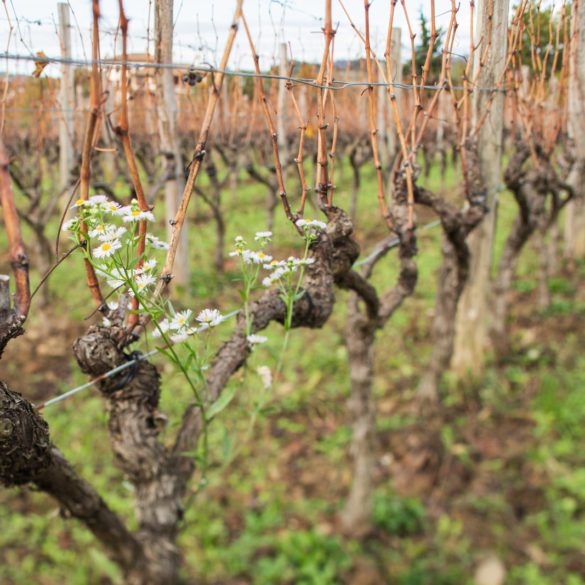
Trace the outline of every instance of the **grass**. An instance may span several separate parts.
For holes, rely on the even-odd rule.
[[[196,476],[179,543],[185,555],[185,578],[196,577],[206,584],[250,583],[256,585],[357,583],[366,566],[381,583],[463,585],[471,582],[475,564],[485,551],[497,553],[507,566],[511,585],[584,584],[582,551],[585,496],[582,447],[585,411],[580,393],[585,379],[585,360],[581,359],[583,306],[578,277],[566,273],[551,280],[553,304],[546,313],[537,314],[533,299],[536,261],[530,246],[522,256],[516,286],[513,318],[523,319],[523,328],[513,326],[514,352],[504,365],[490,364],[483,377],[465,384],[445,378],[446,409],[439,428],[426,427],[408,406],[431,349],[429,329],[440,257],[440,228],[420,234],[419,284],[415,293],[377,336],[374,386],[379,407],[378,428],[380,443],[374,534],[361,542],[340,537],[336,518],[351,481],[349,461],[348,367],[344,339],[346,293],[339,291],[333,317],[323,330],[292,332],[282,378],[273,388],[259,420],[250,429],[250,411],[262,386],[256,368],[277,363],[282,341],[282,328],[274,323],[267,329],[268,343],[255,351],[246,367],[229,382],[237,387],[235,399],[210,428],[211,462],[206,477]],[[83,526],[62,517],[54,503],[42,494],[21,488],[0,491],[0,582],[9,584],[124,583],[120,574]],[[103,400],[92,390],[46,410],[52,438],[83,476],[93,483],[112,508],[134,526],[131,486],[111,462]],[[236,268],[228,261],[225,276],[216,276],[212,269],[214,230],[203,202],[198,202],[190,233],[191,290],[181,292],[177,303],[197,310],[216,303],[224,312],[239,307]],[[47,315],[34,306],[29,327],[34,331],[44,319],[83,322],[91,312],[80,259],[72,257],[51,278],[54,300]],[[264,206],[265,188],[244,183],[229,206],[228,243],[238,234],[250,240],[265,224]],[[377,214],[373,171],[364,170],[357,237],[365,254],[387,233]],[[163,438],[170,439],[190,394],[179,375],[160,359],[154,360],[164,373],[161,408],[171,419]],[[22,373],[26,337],[14,342],[2,364],[13,387],[27,395],[31,378]],[[301,253],[302,245],[280,211],[276,212],[274,253],[278,258]],[[516,211],[509,195],[501,194],[496,260]],[[397,275],[397,259],[392,254],[375,270],[374,283],[381,291],[390,288]],[[61,391],[85,380],[73,363],[58,385]],[[348,207],[349,168],[344,170],[336,194],[340,206]],[[229,336],[230,324],[216,332],[216,348]],[[436,168],[426,182],[430,189],[442,187]],[[450,170],[444,186],[453,191],[460,178]],[[42,384],[42,370],[35,381]]]

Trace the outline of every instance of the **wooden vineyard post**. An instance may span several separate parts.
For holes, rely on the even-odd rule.
[[[278,87],[278,95],[277,108],[278,114],[276,122],[277,123],[278,145],[279,150],[283,164],[286,170],[289,157],[287,139],[287,109],[285,105],[287,92],[286,87],[286,82],[280,79]],[[281,43],[279,49],[279,76],[288,76],[288,68],[287,47],[287,43]]]
[[[101,74],[101,79],[103,91],[103,116],[100,121],[101,125],[101,135],[105,150],[99,153],[101,160],[101,165],[104,175],[104,180],[108,183],[112,183],[115,179],[115,154],[113,137],[111,135],[111,131],[107,123],[107,117],[108,113],[113,111],[115,107],[114,102],[114,92],[108,89],[109,81],[108,76],[104,70]]]
[[[388,133],[389,126],[388,123],[391,112],[389,106],[387,108],[386,87],[380,84],[376,89],[376,105],[377,121],[376,125],[381,162],[383,162],[384,168],[388,168],[389,164]],[[383,81],[378,75],[377,81]]]
[[[70,63],[63,62],[61,69],[60,95],[59,138],[60,172],[60,188],[62,192],[71,182],[71,173],[73,165],[74,127],[74,109],[75,105],[74,70]],[[58,6],[58,19],[61,56],[64,60],[71,59],[71,38],[70,9],[68,4],[60,2]]]
[[[391,55],[392,69],[392,78],[387,80],[390,83],[403,83],[401,55],[401,28],[394,27],[392,30]],[[389,130],[386,138],[387,144],[389,168],[390,169],[399,150],[398,134],[394,123]],[[400,96],[402,92],[398,90],[395,94],[399,111],[402,111],[402,105]],[[387,104],[387,99],[383,102]]]
[[[172,226],[184,188],[183,166],[177,134],[176,120],[177,116],[177,107],[172,68],[162,68],[157,70],[156,76],[157,84],[157,103],[159,131],[164,169],[166,174],[165,187],[165,212],[169,239],[172,232]],[[173,7],[173,0],[157,0],[155,7],[155,54],[157,63],[172,63]],[[183,286],[187,286],[189,282],[187,226],[184,225],[181,233],[173,275],[176,283]]]
[[[497,194],[501,180],[501,160],[504,120],[504,92],[499,92],[492,98],[492,91],[476,90],[473,94],[473,121],[475,125],[489,107],[489,111],[477,136],[480,170],[484,188],[487,193],[487,204],[490,210],[481,224],[470,234],[469,241],[471,257],[469,278],[460,299],[457,313],[455,346],[451,365],[456,374],[463,375],[469,372],[477,373],[482,370],[485,360],[489,315],[488,295],[496,217]],[[477,82],[477,88],[495,88],[503,76],[506,64],[507,50],[507,30],[509,6],[509,0],[480,0],[477,16],[477,38],[484,39],[475,56],[474,73],[481,67],[479,62],[483,61]]]
[[[572,8],[571,27],[571,44],[569,85],[568,122],[569,139],[572,145],[574,160],[568,181],[575,190],[575,199],[567,204],[567,211],[565,227],[565,255],[571,260],[585,257],[585,191],[582,184],[585,179],[585,31],[585,5],[582,0],[574,0]]]

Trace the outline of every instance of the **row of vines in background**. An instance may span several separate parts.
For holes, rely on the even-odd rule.
[[[561,254],[559,218],[566,218],[565,254],[572,259],[581,255],[585,161],[582,126],[585,13],[577,0],[554,11],[525,0],[510,8],[507,1],[470,2],[469,47],[464,58],[454,51],[459,27],[457,2],[449,2],[447,26],[439,29],[434,0],[421,18],[421,43],[405,0],[390,2],[384,55],[371,50],[369,1],[359,8],[339,1],[337,17],[348,19],[365,58],[339,67],[336,59],[332,0],[326,0],[321,64],[296,63],[283,46],[279,75],[267,76],[256,50],[242,0],[236,1],[233,21],[218,68],[194,71],[153,66],[128,68],[128,21],[119,0],[120,65],[112,67],[100,63],[100,2],[93,0],[92,69],[78,68],[73,76],[74,112],[62,108],[64,80],[6,79],[2,106],[1,199],[17,291],[12,304],[6,278],[0,282],[0,350],[23,330],[30,306],[28,262],[18,225],[26,222],[34,235],[34,268],[44,277],[34,295],[34,311],[49,310],[61,263],[84,262],[86,290],[101,321],[76,340],[73,351],[81,370],[95,380],[108,405],[110,442],[117,463],[133,486],[138,530],[132,531],[50,441],[43,413],[2,383],[0,387],[1,480],[9,486],[30,483],[53,497],[94,534],[131,583],[178,583],[181,564],[177,540],[193,483],[204,489],[214,455],[208,432],[243,387],[264,388],[250,399],[251,427],[294,356],[286,354],[293,328],[325,328],[336,304],[335,288],[349,291],[345,333],[351,384],[352,482],[340,516],[340,530],[359,537],[368,534],[373,522],[376,455],[376,403],[373,392],[376,336],[416,290],[420,255],[417,239],[425,218],[438,221],[442,231],[441,258],[432,328],[433,348],[418,387],[418,416],[433,418],[441,411],[441,379],[450,367],[463,377],[480,371],[489,352],[506,355],[509,295],[520,253],[533,237],[540,255],[540,304],[550,303],[549,279]],[[200,221],[213,221],[216,238],[213,267],[221,275],[230,256],[238,263],[241,305],[227,308],[191,298],[189,233],[195,242]],[[171,438],[158,423],[161,380],[153,364],[136,356],[151,342],[179,370],[192,395]],[[247,204],[239,194],[246,183],[266,190],[266,220],[227,248],[226,229]],[[494,234],[502,180],[518,204],[518,215],[492,276]],[[245,365],[273,321],[285,330],[279,357],[253,381]],[[172,62],[173,2],[155,2],[156,64]],[[291,236],[298,240],[298,255],[277,257],[279,242],[273,238],[276,213],[284,213]],[[232,75],[228,68],[236,37],[245,39],[255,71]],[[436,161],[443,175],[454,171],[460,184],[454,193],[431,188],[425,178]],[[361,223],[371,226],[373,216],[380,218],[372,253],[360,260]],[[382,262],[394,263],[396,281],[382,283],[376,274]],[[342,197],[337,189],[340,174],[352,172],[352,194]],[[360,190],[364,168],[375,174],[375,192]],[[405,32],[395,27],[396,11],[401,11],[407,24]],[[409,59],[401,63],[401,34],[407,39]],[[230,326],[230,336],[220,344],[216,331]],[[57,248],[49,234],[58,223]],[[226,317],[228,310],[237,315],[233,325]],[[133,361],[124,375],[116,368]]]

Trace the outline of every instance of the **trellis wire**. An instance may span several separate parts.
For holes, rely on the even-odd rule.
[[[354,263],[352,268],[356,268],[369,262],[385,250],[390,250],[398,246],[400,242],[398,238],[389,238],[376,247],[367,257]],[[432,229],[441,225],[441,220],[435,220],[419,228],[418,231],[423,232]],[[504,183],[500,183],[495,191],[496,203],[499,194],[507,190],[507,185]]]
[[[59,402],[88,388],[105,379],[109,378],[139,362],[149,358],[157,354],[160,349],[156,349],[139,356],[83,384],[49,400],[38,406],[37,408],[42,408]],[[378,246],[365,258],[354,263],[353,268],[356,268],[369,262],[382,252],[386,250],[391,250],[399,245],[399,238],[392,238],[384,242]],[[418,231],[423,232],[437,227],[441,224],[441,220],[435,220],[421,227]],[[241,311],[235,310],[224,316],[223,321],[235,316]],[[505,184],[500,184],[496,191],[496,195],[506,189]]]
[[[40,409],[59,402],[84,390],[94,385],[100,381],[107,379],[139,362],[155,355],[160,350],[156,349],[136,357],[119,366],[118,366],[99,376],[85,383],[51,399],[36,407]]]
[[[118,366],[83,384],[65,392],[37,406],[38,410],[46,407],[66,399],[90,387],[123,371],[128,368],[157,354],[161,350],[155,349],[143,354],[142,354]],[[223,316],[222,322],[238,314],[241,310],[235,310]],[[202,324],[199,330],[205,330],[209,328],[206,324]]]
[[[365,258],[354,263],[352,268],[356,268],[363,265],[368,263],[381,253],[386,250],[390,250],[398,246],[401,241],[397,238],[390,238],[383,242],[379,245]],[[423,232],[438,226],[441,224],[441,220],[436,220],[421,227],[418,231]]]
[[[140,362],[156,355],[160,349],[155,349],[136,357],[126,362],[83,384],[65,392],[39,405],[37,408],[43,408],[55,404],[91,387],[99,382],[109,378]],[[396,238],[385,242],[379,246],[367,257],[355,263],[353,266],[355,268],[368,262],[382,251],[386,249],[391,250],[399,244],[399,240]],[[421,227],[419,231],[425,231],[431,229],[440,225],[440,221],[436,220]],[[235,316],[241,311],[235,310],[224,316],[223,321]]]
[[[250,72],[238,70],[222,70],[207,64],[203,65],[192,65],[169,63],[158,63],[142,61],[125,61],[113,59],[88,60],[58,57],[37,56],[8,53],[0,53],[0,59],[20,61],[30,61],[42,64],[62,64],[72,66],[91,67],[94,63],[100,66],[115,67],[125,66],[129,68],[139,69],[143,68],[181,70],[203,73],[218,73],[233,77],[270,79],[271,80],[280,80],[321,89],[338,91],[353,87],[391,87],[404,90],[421,89],[432,91],[450,90],[462,91],[466,88],[459,86],[416,85],[397,82],[374,82],[362,81],[334,80],[329,84],[319,84],[310,79],[285,76],[275,74]],[[486,87],[474,86],[474,90],[486,92],[505,92],[506,88],[498,87]]]

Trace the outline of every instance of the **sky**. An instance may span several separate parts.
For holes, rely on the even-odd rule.
[[[325,2],[316,0],[244,0],[244,12],[251,28],[256,48],[261,58],[261,69],[267,69],[277,61],[279,43],[286,42],[295,60],[319,61],[323,50],[323,36],[321,32]],[[235,6],[234,0],[175,0],[174,62],[184,64],[207,62],[215,65],[219,62]],[[57,2],[53,0],[5,0],[6,11],[0,13],[0,51],[29,55],[42,50],[48,56],[59,56],[59,41],[57,31]],[[129,19],[129,52],[146,52],[148,35],[152,36],[153,0],[124,0],[125,11]],[[72,35],[73,57],[82,59],[90,57],[91,0],[68,0],[72,11]],[[333,25],[338,29],[335,42],[336,59],[354,59],[364,55],[363,45],[351,27],[337,0],[333,0]],[[115,44],[118,15],[118,0],[101,0],[102,56],[111,56],[121,51]],[[390,0],[372,0],[370,10],[372,47],[381,55],[384,51],[389,15]],[[454,53],[468,53],[469,37],[469,0],[460,0],[458,19],[459,26]],[[230,68],[251,68],[250,52],[244,34],[240,30],[230,63]],[[363,0],[345,0],[344,4],[358,28],[363,31],[364,17]],[[421,8],[428,14],[430,0],[406,0],[413,28],[418,29],[418,16]],[[446,27],[450,16],[451,0],[436,0],[437,25]],[[402,28],[403,59],[409,54],[408,37],[403,14],[398,2],[396,9],[395,26]],[[30,62],[10,62],[10,72],[24,74],[35,68]],[[55,65],[46,70],[47,74],[59,74]],[[9,18],[13,27],[11,35]]]

